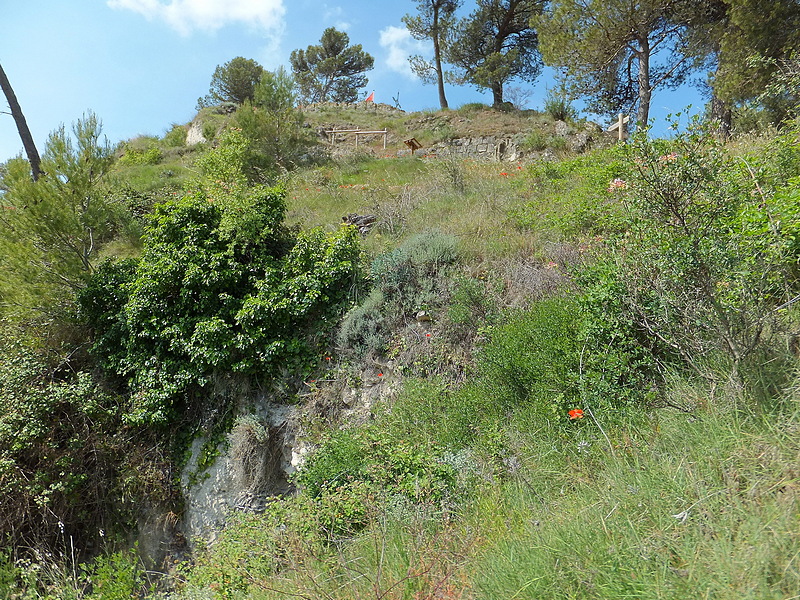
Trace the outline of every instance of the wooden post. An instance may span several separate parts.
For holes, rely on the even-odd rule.
[[[618,134],[618,141],[623,141],[626,137],[625,125],[629,122],[629,116],[622,115],[624,114],[619,112],[617,123],[610,126],[607,130],[608,132],[612,132],[616,130]]]

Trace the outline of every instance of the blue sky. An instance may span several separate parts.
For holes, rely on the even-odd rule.
[[[370,90],[376,90],[376,101],[394,104],[394,97],[407,112],[438,107],[436,86],[423,85],[408,71],[407,55],[428,51],[424,45],[408,37],[400,18],[415,8],[413,0],[69,0],[0,0],[4,35],[0,36],[0,61],[13,86],[39,150],[43,150],[48,134],[63,123],[68,127],[90,109],[103,121],[105,135],[113,143],[140,135],[162,135],[175,123],[184,124],[193,118],[198,97],[206,95],[214,68],[239,55],[256,60],[268,70],[287,65],[290,51],[317,43],[324,28],[331,26],[347,31],[352,43],[360,43],[375,59],[375,69],[368,73]],[[676,92],[655,92],[651,112],[656,120],[689,104],[702,104],[695,89],[685,88]],[[0,163],[23,151],[11,116],[0,113]],[[451,108],[467,102],[491,102],[490,96],[471,87],[447,87]],[[552,79],[545,74],[534,85],[511,83],[533,91],[527,106],[539,109]]]

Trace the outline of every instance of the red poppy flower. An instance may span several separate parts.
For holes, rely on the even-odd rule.
[[[571,420],[575,420],[580,419],[584,417],[584,411],[581,409],[573,409],[568,412],[569,418]]]

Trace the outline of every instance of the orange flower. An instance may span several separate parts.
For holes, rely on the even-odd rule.
[[[573,409],[568,412],[569,418],[571,420],[576,420],[580,419],[584,417],[584,413],[582,409]]]

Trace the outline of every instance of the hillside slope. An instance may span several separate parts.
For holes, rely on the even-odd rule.
[[[4,318],[0,375],[0,512],[9,551],[0,562],[0,595],[32,597],[309,598],[788,598],[800,594],[797,337],[800,171],[797,131],[741,138],[723,145],[698,123],[668,140],[637,138],[629,143],[571,152],[556,122],[535,114],[502,114],[470,107],[446,113],[408,115],[379,107],[312,107],[296,151],[283,163],[265,162],[244,129],[229,128],[229,113],[208,111],[199,116],[207,142],[186,146],[186,127],[176,125],[165,137],[131,140],[107,156],[94,147],[93,161],[63,161],[64,177],[33,185],[14,164],[7,175],[2,242]],[[523,133],[531,151],[520,160],[501,162],[449,155],[397,153],[407,135],[427,146],[457,138]],[[331,125],[391,130],[393,147],[384,153],[378,137],[330,159],[310,148],[316,129]],[[69,255],[83,239],[84,262],[51,260]],[[65,183],[86,185],[81,195],[52,192]],[[43,209],[83,220],[33,218]],[[9,309],[12,291],[32,304]],[[89,163],[95,179],[75,176]]]

